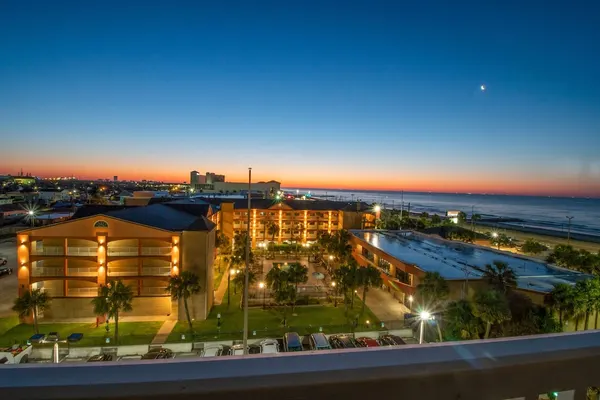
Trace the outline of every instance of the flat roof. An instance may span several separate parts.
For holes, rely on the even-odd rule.
[[[464,243],[444,240],[409,231],[393,231],[351,230],[352,235],[402,262],[413,265],[426,272],[439,272],[441,276],[448,280],[462,280],[466,278],[468,273],[468,279],[481,279],[486,264],[491,264],[495,261],[502,261],[512,268],[517,278],[517,286],[522,289],[532,290],[545,293],[550,292],[556,284],[561,283],[575,284],[577,281],[591,278],[591,276],[583,273],[562,268],[529,258],[498,251],[493,249]]]

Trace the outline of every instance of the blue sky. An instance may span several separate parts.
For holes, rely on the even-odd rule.
[[[242,178],[245,166],[252,165],[258,177],[302,186],[600,195],[600,94],[597,89],[600,76],[600,6],[594,3],[544,2],[462,2],[428,1],[410,4],[394,1],[257,1],[163,1],[125,2],[101,1],[3,1],[0,7],[0,129],[5,155],[0,162],[0,172],[15,172],[22,167],[38,175],[71,174],[93,178],[113,176],[186,180],[190,169],[221,171],[233,179]]]

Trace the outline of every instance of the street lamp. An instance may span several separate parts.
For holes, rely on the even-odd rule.
[[[333,288],[334,292],[334,307],[337,307],[337,295],[336,282],[334,281],[331,282],[331,287]]]
[[[570,243],[571,227],[571,220],[575,217],[573,216],[566,216],[569,222],[568,225],[568,235],[567,240],[568,238],[568,243]]]
[[[432,314],[427,311],[421,311],[419,315],[420,323],[420,327],[419,344],[422,344],[423,342],[424,322],[425,321],[430,320],[432,316],[430,315]]]
[[[31,227],[35,226],[34,225],[35,215],[35,211],[33,210],[29,210],[28,213],[31,223]]]
[[[227,304],[229,308],[230,302],[230,288],[231,276],[236,274],[236,270],[232,268],[229,271],[228,275],[227,294]]]
[[[412,295],[409,295],[408,299],[409,303],[409,307],[412,311],[412,305],[414,298]]]
[[[263,289],[263,310],[265,309],[266,297],[266,286],[264,282],[259,282],[259,288],[262,289]]]

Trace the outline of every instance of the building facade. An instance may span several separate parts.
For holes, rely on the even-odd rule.
[[[206,184],[212,185],[213,184],[216,182],[225,182],[225,177],[224,175],[216,174],[212,172],[206,172],[205,176],[206,178]]]
[[[19,294],[32,288],[44,289],[52,298],[51,307],[43,313],[45,318],[56,319],[94,317],[90,298],[97,296],[99,286],[119,278],[132,287],[134,292],[133,309],[128,315],[153,315],[185,319],[183,307],[171,298],[166,289],[169,278],[183,271],[191,271],[199,276],[201,288],[210,288],[190,298],[190,311],[193,319],[205,319],[213,303],[212,277],[216,226],[209,219],[210,208],[205,205],[174,204],[170,205],[157,204],[144,207],[86,206],[79,210],[71,220],[49,226],[22,231],[17,235],[18,271]]]

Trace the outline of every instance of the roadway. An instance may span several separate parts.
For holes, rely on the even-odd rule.
[[[0,239],[0,257],[4,257],[8,259],[6,266],[13,268],[13,274],[0,276],[0,317],[14,316],[14,313],[11,309],[18,292],[16,242],[16,238],[12,238],[4,239]]]

